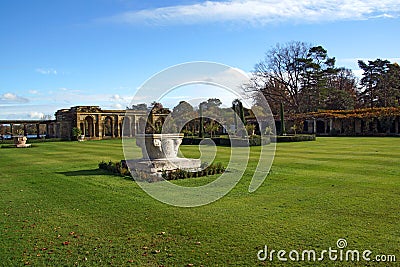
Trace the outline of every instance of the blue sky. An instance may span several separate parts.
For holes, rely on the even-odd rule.
[[[400,62],[399,46],[400,40],[400,2],[396,0],[369,0],[365,1],[337,0],[283,0],[279,1],[261,0],[199,1],[195,0],[155,1],[118,0],[54,1],[39,0],[35,1],[10,0],[0,2],[0,119],[36,119],[44,114],[53,114],[57,109],[80,105],[98,105],[105,109],[125,108],[131,101],[136,91],[149,77],[170,66],[191,61],[207,61],[223,63],[247,72],[251,71],[256,63],[264,57],[265,52],[277,43],[285,43],[292,40],[308,42],[325,47],[330,55],[336,57],[338,66],[344,66],[355,70],[358,75],[357,60],[382,58]],[[183,99],[174,94],[166,103],[171,106]]]

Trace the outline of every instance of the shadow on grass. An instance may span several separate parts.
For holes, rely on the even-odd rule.
[[[0,146],[1,149],[7,149],[11,148],[15,149],[16,148],[14,144],[4,144]],[[37,145],[32,145],[28,147],[23,147],[17,149],[21,149],[28,148],[37,147]]]
[[[83,170],[71,171],[61,172],[57,172],[58,174],[62,174],[66,176],[87,176],[104,175],[108,175],[121,178],[128,180],[133,180],[132,177],[128,176],[122,176],[118,174],[109,172],[101,169],[91,169],[87,170]]]
[[[87,176],[100,175],[109,174],[103,170],[99,169],[90,169],[88,170],[83,170],[71,171],[61,172],[57,172],[58,174],[62,174],[66,176]]]

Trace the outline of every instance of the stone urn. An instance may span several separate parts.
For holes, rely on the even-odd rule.
[[[26,144],[27,138],[26,136],[14,136],[13,139],[15,147],[19,148],[22,147],[29,147],[30,145],[31,144]]]
[[[172,134],[144,134],[136,136],[136,144],[140,147],[142,151],[143,159],[155,160],[160,159],[173,159],[177,158],[178,151],[184,135],[185,134],[176,133]]]
[[[15,146],[16,145],[25,145],[27,140],[27,137],[23,136],[14,136],[13,138]]]

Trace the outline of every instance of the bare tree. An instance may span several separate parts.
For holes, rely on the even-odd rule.
[[[54,117],[50,114],[43,114],[45,115],[41,116],[41,120],[52,120],[53,118]]]
[[[265,59],[256,65],[250,84],[247,89],[261,91],[270,104],[271,108],[274,113],[279,110],[279,103],[283,102],[289,109],[295,112],[302,112],[303,110],[301,102],[301,93],[303,81],[302,76],[302,69],[304,66],[302,59],[307,58],[308,53],[311,45],[303,42],[293,41],[282,45],[278,44],[266,53]],[[273,103],[277,104],[275,108]]]

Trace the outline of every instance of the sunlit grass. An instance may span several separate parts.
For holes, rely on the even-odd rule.
[[[279,143],[271,173],[256,193],[249,193],[248,188],[257,160],[260,147],[252,147],[249,164],[244,176],[235,188],[225,197],[211,204],[196,208],[179,208],[166,205],[153,199],[145,193],[131,180],[107,174],[97,169],[99,161],[118,161],[123,158],[121,140],[72,142],[39,143],[28,149],[0,149],[0,173],[1,215],[0,262],[5,266],[23,265],[50,266],[79,265],[83,266],[122,265],[145,266],[184,266],[188,264],[211,266],[253,266],[264,263],[257,260],[257,251],[267,245],[274,250],[311,249],[322,250],[331,247],[335,248],[337,239],[346,238],[349,249],[371,250],[376,254],[395,254],[400,261],[400,205],[400,138],[319,138],[314,142],[290,143]],[[176,181],[177,184],[191,186],[212,181],[216,177],[205,177]],[[218,147],[217,161],[226,165],[229,159],[230,149],[226,147]],[[200,151],[195,146],[181,146],[184,156],[199,157]],[[324,265],[334,265],[334,262],[324,261]],[[276,260],[265,265],[281,264]],[[371,261],[370,265],[384,266]],[[361,261],[360,266],[367,265]]]

